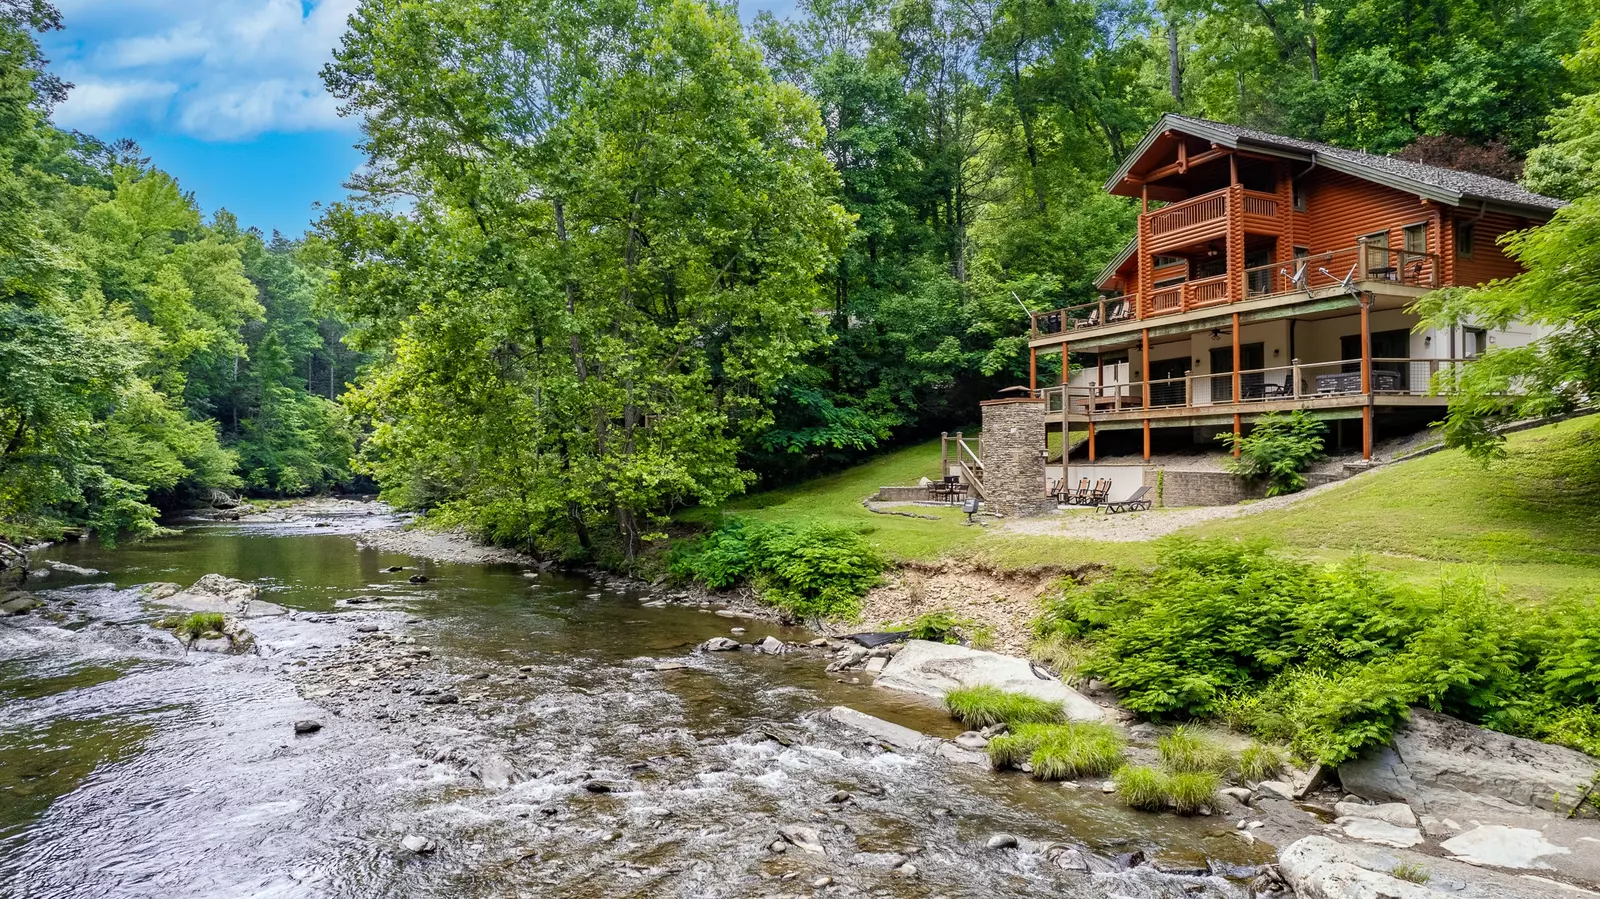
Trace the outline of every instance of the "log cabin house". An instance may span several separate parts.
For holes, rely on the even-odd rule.
[[[1215,434],[1244,429],[1266,412],[1303,409],[1331,422],[1335,439],[1371,458],[1374,434],[1402,433],[1438,420],[1447,400],[1429,393],[1434,377],[1466,364],[1490,345],[1518,346],[1539,336],[1531,327],[1423,329],[1410,304],[1437,287],[1479,284],[1520,271],[1497,243],[1501,235],[1545,222],[1562,204],[1506,181],[1168,113],[1155,125],[1104,186],[1107,192],[1140,201],[1136,236],[1099,274],[1100,297],[1094,302],[1032,314],[1029,395],[985,403],[984,458],[958,444],[946,449],[944,472],[992,482],[974,487],[981,494],[1011,493],[972,468],[992,468],[991,417],[1012,427],[1016,416],[1043,415],[1043,431],[1087,431],[1086,458],[1092,464],[1108,442],[1121,454],[1151,460],[1152,446],[1214,446]],[[1046,464],[1037,427],[1026,426],[1035,459],[1018,458],[1026,486],[999,506],[1017,507],[1039,492],[1038,481],[1082,473]],[[1055,383],[1040,383],[1040,359],[1068,355],[1077,368],[1046,364]]]

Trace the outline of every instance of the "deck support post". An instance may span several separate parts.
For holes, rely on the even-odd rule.
[[[1232,316],[1232,403],[1241,403],[1241,376],[1240,372],[1241,360],[1241,323],[1240,314],[1236,312]]]
[[[1233,456],[1238,459],[1241,454],[1239,439],[1242,433],[1242,415],[1236,412],[1233,416],[1233,434],[1234,438],[1233,451]]]
[[[1088,461],[1092,463],[1096,461],[1096,434],[1094,421],[1091,417],[1088,422],[1087,431]]]
[[[1301,362],[1299,358],[1291,358],[1292,374],[1292,396],[1297,399],[1301,396],[1301,380],[1302,376],[1301,367]]]
[[[948,432],[941,432],[941,452],[940,481],[948,475]]]
[[[1150,355],[1149,328],[1144,328],[1141,332],[1142,380],[1141,388],[1142,398],[1142,407],[1147,410],[1150,406]],[[1148,439],[1148,421],[1146,421],[1146,430]],[[1148,458],[1148,448],[1145,456]]]
[[[1031,396],[1037,392],[1037,349],[1030,346],[1029,389]]]
[[[1147,463],[1151,458],[1151,425],[1150,421],[1147,417],[1143,422],[1143,458]]]
[[[1372,456],[1373,430],[1373,406],[1371,368],[1370,294],[1363,294],[1359,299],[1360,306],[1361,342],[1361,392],[1363,401],[1362,414],[1363,431],[1362,442],[1363,461],[1370,461]]]

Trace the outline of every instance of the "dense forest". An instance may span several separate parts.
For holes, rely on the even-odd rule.
[[[1100,185],[1161,112],[1174,111],[1510,178],[1576,200],[1595,180],[1593,2],[1571,0],[805,0],[787,21],[763,13],[745,26],[732,6],[695,0],[365,0],[323,76],[328,89],[361,124],[369,164],[301,242],[242,230],[225,211],[205,221],[189,195],[132,147],[53,128],[48,113],[67,88],[49,74],[32,32],[60,24],[43,0],[0,0],[0,520],[12,527],[85,522],[104,534],[148,532],[156,510],[222,488],[291,496],[371,476],[390,499],[502,542],[629,559],[676,509],[833,468],[890,444],[972,420],[975,401],[1025,378],[1027,313],[1092,297],[1094,274],[1131,236],[1135,208]],[[1572,371],[1552,380],[1545,409],[1571,399]],[[1446,318],[1483,299],[1444,296],[1430,312]],[[1499,296],[1496,308],[1526,315],[1528,297]]]

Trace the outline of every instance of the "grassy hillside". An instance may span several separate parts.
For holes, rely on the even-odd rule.
[[[1511,435],[1506,459],[1486,467],[1453,450],[1386,467],[1315,494],[1288,507],[1190,527],[1180,533],[1203,537],[1267,538],[1314,557],[1333,559],[1364,552],[1379,566],[1420,580],[1469,567],[1492,566],[1498,579],[1521,594],[1539,595],[1600,585],[1600,418],[1590,417]],[[747,497],[729,507],[730,513],[770,520],[822,521],[859,527],[890,556],[899,559],[971,558],[1008,566],[1044,564],[1137,563],[1151,558],[1151,544],[1015,535],[969,526],[957,508],[907,507],[899,510],[935,520],[869,513],[861,502],[881,485],[909,484],[937,472],[939,447],[934,441],[890,453],[854,468],[796,486]]]

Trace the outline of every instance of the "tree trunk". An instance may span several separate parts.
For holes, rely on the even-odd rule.
[[[1304,0],[1303,13],[1307,28],[1308,38],[1308,53],[1311,78],[1315,82],[1320,80],[1319,60],[1315,16],[1315,0]]]
[[[1174,101],[1181,109],[1182,103],[1182,90],[1179,45],[1179,36],[1177,20],[1175,15],[1169,16],[1167,40],[1168,46],[1169,90]]]

